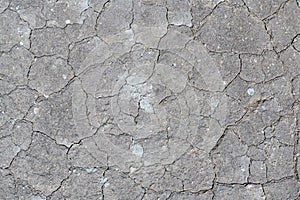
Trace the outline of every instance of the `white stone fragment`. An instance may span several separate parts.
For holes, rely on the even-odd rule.
[[[143,151],[143,147],[139,144],[135,144],[131,146],[130,149],[133,154],[137,156],[142,157],[144,152]]]
[[[39,112],[39,108],[35,108],[33,109],[34,113],[34,114],[38,114]]]
[[[255,91],[254,88],[251,87],[247,89],[248,96],[249,95],[251,96],[254,95]]]
[[[33,195],[32,200],[46,200],[46,197],[37,195],[38,196],[34,196]]]
[[[105,184],[108,180],[108,178],[104,177],[103,176],[100,180],[101,185],[102,184]]]
[[[88,168],[85,170],[89,173],[93,173],[97,171],[97,169],[95,168]]]
[[[153,113],[154,112],[153,109],[152,105],[144,99],[143,98],[140,102],[140,105],[141,109],[142,109],[149,113]]]

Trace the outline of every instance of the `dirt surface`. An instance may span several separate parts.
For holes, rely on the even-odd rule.
[[[300,121],[300,2],[294,0],[49,0],[0,0],[0,199],[44,200],[48,199],[157,200],[299,200],[300,145],[299,141]]]

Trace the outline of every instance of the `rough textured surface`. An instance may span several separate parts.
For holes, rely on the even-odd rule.
[[[281,199],[300,200],[300,22],[300,1],[296,0],[113,0],[0,0],[0,199],[43,200],[57,199],[146,200],[276,200]]]

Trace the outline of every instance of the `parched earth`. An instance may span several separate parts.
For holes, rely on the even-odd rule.
[[[0,199],[42,200],[47,199],[164,200],[300,200],[300,145],[299,141],[300,123],[300,1],[295,0],[50,0],[0,0]]]

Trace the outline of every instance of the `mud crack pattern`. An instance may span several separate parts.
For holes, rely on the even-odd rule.
[[[300,146],[299,141],[300,121],[300,2],[296,0],[268,0],[259,2],[252,0],[134,0],[0,0],[0,199],[26,199],[39,200],[47,199],[156,200],[233,200],[257,200],[300,199]]]

